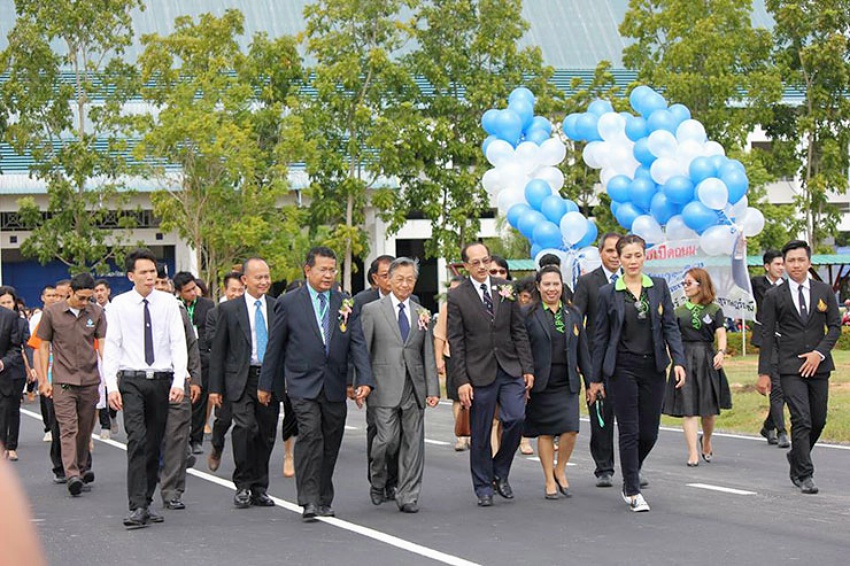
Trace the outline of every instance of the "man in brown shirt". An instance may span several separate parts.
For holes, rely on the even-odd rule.
[[[42,375],[47,375],[47,365],[51,343],[53,352],[52,382],[45,387],[45,393],[53,399],[55,415],[61,432],[61,447],[62,461],[70,495],[79,496],[84,485],[94,481],[94,473],[85,467],[89,456],[89,442],[96,418],[96,406],[99,396],[98,354],[102,355],[106,326],[106,319],[101,307],[91,302],[94,291],[94,279],[90,274],[84,273],[71,278],[71,293],[67,300],[60,301],[46,308],[37,331],[37,336],[41,339],[39,360]],[[100,340],[96,349],[95,340]]]

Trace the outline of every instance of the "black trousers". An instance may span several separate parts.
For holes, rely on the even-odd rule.
[[[591,454],[595,463],[595,476],[598,477],[604,474],[614,475],[614,410],[609,391],[608,396],[600,403],[591,404],[587,405],[591,428],[590,445]],[[604,425],[600,425],[597,412],[599,406]]]
[[[216,407],[215,419],[212,428],[213,432],[211,438],[211,445],[218,453],[222,453],[225,446],[225,437],[232,424],[232,406],[228,398],[223,397],[221,407]]]
[[[774,371],[770,373],[771,385],[771,389],[769,397],[770,403],[770,408],[767,416],[762,427],[768,431],[775,430],[779,433],[785,433],[786,431],[784,412],[784,397],[779,373]],[[778,350],[775,350],[773,356],[773,365],[778,364]]]
[[[372,480],[372,475],[371,471],[373,458],[372,457],[372,448],[377,432],[377,426],[375,420],[375,408],[367,406],[366,418],[367,426],[367,480],[371,486]],[[386,464],[385,468],[386,474],[386,489],[393,489],[398,485],[399,465],[399,459],[398,448],[393,452],[387,453],[385,460]]]
[[[493,495],[493,482],[495,478],[508,479],[514,456],[520,444],[525,417],[525,384],[523,379],[511,376],[498,367],[495,381],[488,386],[474,387],[474,397],[470,411],[471,444],[470,449],[470,466],[474,489],[477,496]],[[500,448],[496,455],[492,456],[491,431],[497,403],[499,407],[499,419],[502,425],[502,432]]]
[[[127,485],[130,510],[149,507],[158,479],[160,448],[166,427],[169,409],[169,394],[171,387],[171,379],[150,380],[141,378],[121,378],[119,388],[123,401],[124,425],[127,436]]]
[[[98,410],[98,417],[100,426],[102,430],[109,430],[111,427],[111,419],[115,419],[117,416],[117,411],[116,411],[107,405],[107,407]],[[108,391],[104,394],[108,397]]]
[[[620,460],[625,494],[631,496],[640,493],[639,474],[643,463],[656,442],[658,433],[665,386],[665,374],[656,370],[654,356],[641,356],[622,352],[618,354],[615,374],[607,381],[607,389],[610,393],[618,428]]]
[[[209,379],[209,369],[207,364],[202,364],[202,385],[200,398],[192,405],[192,417],[190,439],[190,444],[202,445],[204,437],[204,429],[206,424],[207,410],[209,395],[206,385]]]
[[[297,420],[291,401],[286,393],[284,393],[283,400],[283,404],[284,416],[281,428],[281,437],[284,442],[298,435],[298,431]]]
[[[811,450],[815,445],[826,423],[828,400],[828,381],[830,374],[827,372],[818,374],[808,379],[795,374],[784,374],[780,376],[786,402],[789,408],[792,431],[792,447],[790,451],[791,474],[801,479],[806,479],[813,475],[814,469],[811,457]]]
[[[45,433],[52,430],[53,424],[55,420],[53,410],[52,399],[43,395],[39,395],[39,400],[41,412],[41,415],[44,427],[43,429]]]
[[[266,492],[269,484],[269,459],[274,446],[279,412],[279,401],[274,394],[268,406],[262,405],[257,398],[259,367],[250,367],[246,386],[240,398],[232,401],[232,418],[233,424],[232,439],[235,467],[232,478],[237,489],[248,489],[255,493]]]
[[[306,399],[292,398],[291,403],[297,418],[298,430],[298,440],[295,444],[294,455],[298,504],[304,506],[308,504],[319,505],[331,505],[334,497],[334,491],[332,478],[344,432],[347,409],[346,401],[336,402],[328,401],[323,389],[315,399]]]

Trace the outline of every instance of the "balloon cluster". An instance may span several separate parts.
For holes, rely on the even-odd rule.
[[[629,102],[636,115],[626,112],[616,113],[609,101],[597,100],[588,105],[587,112],[567,116],[563,123],[563,134],[575,141],[587,142],[583,150],[583,159],[590,168],[600,169],[601,184],[612,200],[611,211],[622,227],[642,237],[650,244],[699,237],[701,249],[710,255],[730,254],[739,235],[754,236],[764,228],[764,217],[759,210],[748,206],[747,194],[749,182],[743,163],[726,157],[724,148],[717,142],[708,140],[704,126],[692,117],[688,108],[680,104],[669,105],[663,96],[647,86],[639,86],[630,93]]]
[[[532,243],[531,254],[533,258],[544,250],[576,250],[592,244],[597,236],[596,225],[583,216],[575,202],[561,197],[558,193],[564,184],[564,175],[557,167],[566,157],[566,148],[560,138],[552,135],[553,127],[547,118],[534,115],[535,97],[528,88],[517,88],[511,92],[506,109],[490,109],[482,116],[482,126],[489,135],[481,147],[488,161],[493,167],[483,175],[482,184],[486,191],[495,198],[499,211],[507,217],[508,222]]]

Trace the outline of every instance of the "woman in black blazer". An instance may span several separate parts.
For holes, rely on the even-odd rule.
[[[618,425],[620,460],[624,483],[622,496],[633,512],[649,511],[649,506],[641,494],[640,468],[657,440],[665,386],[665,371],[669,363],[668,348],[673,360],[673,377],[678,388],[685,384],[685,361],[680,331],[675,317],[671,296],[665,279],[651,278],[642,273],[645,259],[645,241],[637,235],[627,235],[616,244],[624,276],[599,290],[597,319],[594,338],[593,367],[588,397],[591,404],[608,389]]]
[[[525,321],[532,352],[535,380],[526,408],[524,437],[537,437],[538,452],[544,474],[546,499],[554,500],[559,498],[558,491],[565,497],[571,497],[565,469],[574,447],[579,427],[579,395],[581,387],[578,371],[587,376],[592,369],[581,314],[563,299],[563,282],[560,269],[554,266],[546,266],[536,275],[536,283],[541,299],[528,313]],[[555,459],[554,437],[558,437],[557,463]]]
[[[0,406],[6,413],[0,420],[6,429],[0,435],[6,441],[0,441],[0,444],[4,444],[5,451],[4,455],[7,460],[15,461],[19,459],[17,452],[20,428],[22,395],[26,384],[27,373],[22,345],[17,345],[17,350],[21,357],[20,363],[8,368],[11,380],[11,388],[8,395],[0,393],[4,398]],[[0,308],[5,308],[14,312],[17,316],[18,329],[23,345],[29,339],[30,335],[28,321],[20,314],[17,303],[18,299],[16,291],[12,286],[0,286]]]

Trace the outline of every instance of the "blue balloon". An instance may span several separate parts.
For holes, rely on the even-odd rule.
[[[623,202],[629,202],[629,187],[633,181],[628,177],[621,174],[610,179],[607,186],[607,191],[612,200],[612,201]]]
[[[519,140],[522,134],[522,119],[517,113],[510,109],[500,110],[496,118],[493,133],[501,139],[515,146]]]
[[[567,205],[564,199],[556,194],[551,194],[543,199],[540,206],[540,212],[550,221],[559,226],[561,218],[567,213]]]
[[[541,129],[532,129],[525,133],[525,141],[529,141],[539,145],[551,138],[551,134]]]
[[[518,87],[511,92],[508,98],[509,104],[514,102],[516,100],[524,100],[529,102],[533,106],[536,101],[535,97],[532,91],[525,87]]]
[[[533,211],[528,205],[523,203],[519,203],[512,206],[508,211],[506,215],[507,220],[511,227],[518,228],[519,219],[527,213]]]
[[[689,167],[689,175],[694,184],[697,184],[707,178],[715,176],[717,172],[711,158],[701,156],[693,159]]]
[[[741,200],[746,195],[749,184],[747,175],[733,166],[730,170],[725,170],[720,174],[720,178],[726,185],[729,192],[728,200],[730,204],[734,204]]]
[[[665,130],[675,134],[676,129],[679,124],[673,113],[666,109],[659,109],[652,112],[647,121],[648,128],[651,131]]]
[[[482,151],[486,157],[487,149],[492,142],[500,138],[494,135],[489,135],[482,143]]]
[[[666,194],[662,192],[657,192],[652,199],[650,207],[650,213],[660,225],[664,226],[670,218],[679,212],[678,208],[674,203],[670,202]]]
[[[677,126],[686,120],[691,119],[691,113],[689,109],[685,106],[677,103],[670,106],[668,109],[673,115],[677,122]]]
[[[537,257],[538,254],[545,248],[541,248],[540,246],[536,244],[532,244],[531,248],[530,249],[530,256],[532,259]]]
[[[587,112],[595,115],[600,118],[603,114],[610,112],[614,112],[614,109],[611,103],[607,100],[597,99],[590,103],[588,107]]]
[[[645,97],[653,92],[651,88],[645,85],[640,85],[633,89],[630,94],[629,97],[630,104],[634,110],[639,112],[638,106],[640,106],[642,101]]]
[[[649,136],[649,129],[647,125],[647,121],[642,117],[629,115],[629,116],[626,120],[625,132],[627,137],[632,141],[636,142],[642,138]]]
[[[532,121],[531,125],[529,126],[529,130],[541,130],[545,131],[550,136],[552,132],[552,125],[550,121],[546,118],[542,116],[535,116]]]
[[[532,208],[539,211],[542,203],[544,199],[552,194],[552,190],[550,186],[546,181],[539,179],[533,179],[526,184],[524,195],[525,193],[526,200]]]
[[[715,155],[708,158],[714,168],[718,173],[727,162],[730,161],[728,158],[722,155]]]
[[[537,245],[544,249],[549,248],[560,248],[563,244],[563,237],[559,227],[551,222],[545,221],[535,226],[533,233],[533,242]]]
[[[500,111],[496,109],[489,109],[483,114],[481,122],[483,128],[487,133],[491,135],[495,134],[495,125],[497,121],[497,117]]]
[[[627,230],[631,230],[632,225],[637,217],[644,213],[643,212],[630,203],[621,203],[617,210],[615,217],[620,225]]]
[[[598,236],[598,228],[593,221],[588,221],[587,227],[587,231],[582,239],[573,246],[574,248],[579,249],[592,245],[596,240]]]
[[[636,179],[641,178],[649,180],[653,180],[651,173],[650,168],[646,166],[639,166],[635,171],[633,178]]]
[[[545,217],[539,212],[535,210],[527,212],[521,216],[518,222],[517,228],[520,232],[520,233],[531,241],[533,241],[533,236],[534,228],[539,224],[546,222]]]
[[[727,159],[723,165],[718,168],[718,176],[721,177],[726,174],[736,171],[746,174],[746,170],[744,166],[741,162],[737,160]]]
[[[567,208],[567,212],[579,212],[580,210],[577,204],[573,201],[568,199],[564,199],[565,204]]]
[[[574,113],[567,116],[564,120],[562,125],[562,129],[564,133],[568,138],[572,140],[579,141],[580,139],[577,127],[577,123],[580,116],[580,114]]]
[[[634,179],[630,185],[629,190],[629,200],[634,206],[642,211],[648,211],[653,197],[657,191],[657,186],[653,181],[644,179]]]
[[[683,176],[673,176],[663,185],[663,192],[666,198],[670,203],[684,205],[694,200],[695,185],[690,178]]]
[[[534,110],[533,103],[522,99],[517,99],[509,103],[508,109],[517,113],[520,117],[522,121],[522,129],[525,130],[530,126],[534,118]]]
[[[612,201],[610,205],[610,209],[612,214],[616,219],[617,212],[622,203],[616,201]]]
[[[663,96],[650,88],[647,87],[647,90],[641,90],[635,101],[633,101],[630,95],[630,100],[634,109],[645,118],[649,118],[655,111],[667,108],[667,103]]]
[[[601,137],[598,132],[598,118],[595,114],[585,113],[579,116],[576,125],[577,132],[579,135],[579,139],[585,141],[601,141]]]
[[[635,159],[644,166],[651,167],[651,164],[656,160],[656,156],[650,151],[649,146],[648,137],[638,139],[634,144],[633,151]]]
[[[692,201],[685,206],[682,211],[682,216],[685,223],[688,227],[700,234],[710,227],[718,224],[718,216],[715,210],[710,209],[698,201]]]

